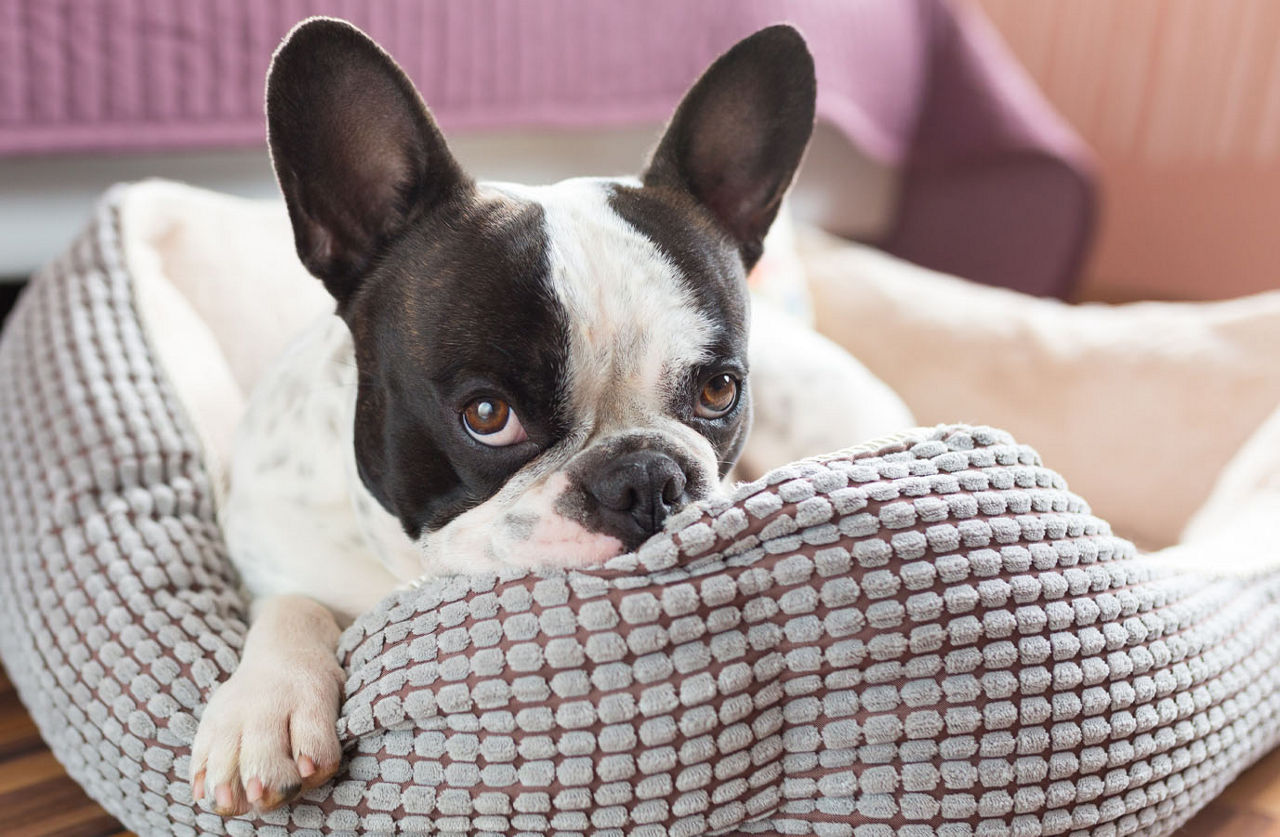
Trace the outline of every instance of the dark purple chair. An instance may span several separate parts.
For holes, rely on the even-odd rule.
[[[713,56],[753,30],[784,19],[799,25],[810,41],[819,67],[819,113],[869,156],[902,172],[900,200],[886,235],[871,244],[929,267],[1041,295],[1068,296],[1090,237],[1097,199],[1087,154],[1078,138],[1048,106],[974,7],[937,0],[699,0],[587,3],[570,0],[365,0],[289,2],[176,0],[163,4],[102,0],[56,5],[44,0],[10,0],[0,21],[0,155],[78,151],[169,150],[256,144],[263,142],[262,83],[271,52],[289,27],[305,14],[343,15],[367,30],[404,63],[447,130],[484,127],[616,125],[664,119],[692,78]]]

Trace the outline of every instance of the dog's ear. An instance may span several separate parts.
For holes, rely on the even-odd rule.
[[[418,217],[470,187],[470,182],[450,153],[440,131],[410,80],[383,50],[356,27],[336,19],[312,18],[297,25],[275,53],[267,81],[268,138],[274,167],[287,204],[299,258],[341,304],[347,300],[381,249]]]
[[[738,244],[748,269],[760,257],[762,243],[798,166],[813,129],[816,88],[813,60],[800,33],[789,25],[774,25],[745,38],[716,60],[683,98],[642,176],[643,185],[683,189],[706,207]]]

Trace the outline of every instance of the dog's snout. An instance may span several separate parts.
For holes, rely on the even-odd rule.
[[[685,501],[685,490],[688,478],[683,468],[668,454],[653,450],[640,450],[604,461],[586,482],[585,488],[598,503],[603,521],[627,543],[633,545],[659,530],[668,515]]]

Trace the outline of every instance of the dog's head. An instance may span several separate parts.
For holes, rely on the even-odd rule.
[[[274,57],[267,94],[270,147],[303,264],[326,285],[352,334],[359,374],[354,441],[360,477],[371,493],[433,557],[471,555],[479,563],[594,563],[640,544],[674,508],[707,495],[733,464],[750,429],[745,272],[753,265],[812,132],[815,90],[813,61],[796,30],[776,25],[745,39],[716,61],[683,99],[647,166],[638,179],[577,179],[543,187],[476,183],[463,172],[411,82],[386,53],[354,27],[334,19],[314,19],[297,26]]]

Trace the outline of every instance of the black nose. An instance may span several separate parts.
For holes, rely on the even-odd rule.
[[[678,463],[667,454],[652,450],[641,450],[629,453],[603,463],[587,481],[585,488],[598,502],[602,523],[630,547],[659,530],[667,516],[683,502],[687,476]]]

